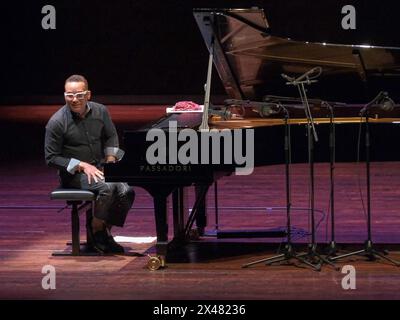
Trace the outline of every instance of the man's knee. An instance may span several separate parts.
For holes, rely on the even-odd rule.
[[[130,199],[133,202],[135,198],[135,192],[133,188],[133,187],[128,186],[128,188],[126,192],[126,197]]]
[[[118,196],[121,197],[125,196],[130,197],[134,197],[135,195],[135,193],[132,187],[125,183],[118,183],[116,186]]]
[[[107,200],[111,200],[113,196],[113,189],[110,184],[103,182],[98,182],[96,187],[97,195],[98,193],[98,198],[100,198],[104,200],[107,199]]]
[[[129,207],[132,205],[135,198],[135,193],[133,187],[132,187],[125,183],[119,183],[117,186],[117,195],[119,200],[126,205],[129,205]]]

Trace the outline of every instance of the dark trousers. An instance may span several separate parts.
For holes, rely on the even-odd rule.
[[[62,176],[61,183],[64,188],[74,188],[92,191],[97,194],[97,198],[95,202],[95,209],[94,214],[96,218],[103,220],[108,224],[121,227],[125,224],[126,217],[133,203],[135,196],[134,189],[125,183],[111,183],[100,180],[97,182],[91,181],[91,184],[88,183],[87,175],[83,173],[76,173],[76,174],[67,178]]]

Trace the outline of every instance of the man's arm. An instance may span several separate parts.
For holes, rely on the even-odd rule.
[[[117,158],[115,156],[109,155],[105,157],[105,162],[109,163],[116,162],[117,160]]]
[[[62,151],[63,141],[64,141],[62,124],[56,121],[50,121],[46,126],[44,150],[45,152],[45,159],[48,166],[57,168],[57,169],[69,171],[76,167],[80,161],[76,159],[67,158],[62,155]]]
[[[51,121],[46,125],[45,142],[45,157],[47,165],[51,167],[55,167],[61,170],[65,170],[72,174],[73,174],[77,171],[83,171],[88,177],[88,179],[89,185],[93,179],[97,183],[99,179],[104,179],[103,173],[94,166],[88,163],[79,160],[74,158],[67,158],[62,156],[63,140],[63,129],[61,124],[55,121]]]

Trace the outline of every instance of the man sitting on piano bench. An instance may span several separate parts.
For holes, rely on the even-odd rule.
[[[125,183],[105,183],[102,168],[103,162],[114,162],[121,159],[124,153],[119,147],[118,136],[115,127],[105,106],[94,102],[89,101],[91,96],[86,79],[80,75],[72,75],[65,81],[65,98],[66,104],[51,117],[46,126],[45,143],[45,158],[48,165],[58,169],[62,188],[75,188],[93,191],[98,195],[95,205],[94,216],[88,226],[93,249],[101,253],[123,253],[125,249],[112,238],[110,230],[113,225],[123,227],[128,212],[133,203],[135,194],[132,188]]]

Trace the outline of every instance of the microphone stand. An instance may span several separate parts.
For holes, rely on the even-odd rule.
[[[364,249],[348,253],[334,257],[331,257],[330,260],[332,261],[355,255],[359,255],[362,254],[366,256],[371,260],[376,260],[377,258],[381,258],[386,260],[390,262],[396,266],[400,266],[400,262],[394,260],[386,256],[387,251],[383,250],[380,251],[375,248],[372,241],[371,222],[371,201],[370,178],[370,143],[369,120],[369,108],[379,100],[382,98],[382,91],[378,96],[369,103],[361,110],[360,115],[365,117],[365,139],[366,173],[367,202],[367,239],[364,245]],[[384,96],[387,93],[383,92]]]
[[[321,103],[327,107],[330,113],[330,133],[329,137],[330,155],[330,204],[331,226],[331,240],[329,244],[328,253],[326,257],[328,258],[332,256],[336,256],[337,251],[337,245],[335,239],[335,223],[334,190],[334,180],[335,158],[335,128],[333,108],[328,102],[324,101]]]
[[[313,83],[318,81],[310,79],[307,75],[305,80],[299,81],[299,79],[303,79],[304,75],[296,79],[285,76],[289,81],[285,84],[297,86],[299,93],[305,112],[307,120],[308,155],[310,188],[310,204],[311,226],[311,241],[308,245],[308,251],[306,255],[311,261],[316,262],[316,270],[321,271],[321,264],[324,263],[328,264],[337,270],[339,269],[330,261],[318,253],[316,240],[315,219],[315,196],[314,173],[314,141],[318,143],[318,137],[306,93],[304,85]]]
[[[284,122],[285,126],[285,138],[284,142],[285,156],[285,171],[286,193],[286,203],[287,225],[287,242],[284,248],[283,253],[267,258],[262,259],[242,265],[243,269],[253,265],[266,262],[264,263],[267,265],[274,263],[285,261],[289,262],[290,260],[295,259],[304,264],[318,271],[320,270],[320,266],[317,266],[311,263],[302,257],[308,253],[296,254],[296,253],[293,247],[291,239],[291,221],[290,217],[291,205],[290,173],[291,155],[290,130],[289,117],[289,113],[286,108],[279,104],[280,108],[285,112],[285,118]]]

